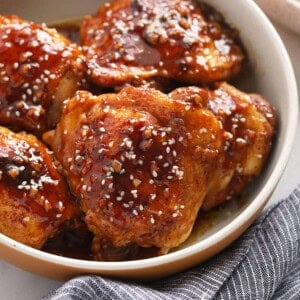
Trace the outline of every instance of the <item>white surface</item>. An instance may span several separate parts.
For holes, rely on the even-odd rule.
[[[296,33],[300,34],[300,1],[298,0],[255,0],[267,14],[271,19],[283,25]]]
[[[39,299],[57,287],[62,283],[34,275],[19,269],[6,263],[7,262],[0,261],[0,298],[5,299],[16,300],[20,299],[25,300],[32,300]],[[284,174],[270,201],[269,205],[287,196],[300,181],[299,171],[300,167],[300,156],[298,154],[300,150],[300,126],[299,128],[295,144],[288,165]],[[296,76],[298,80],[298,86],[300,89],[300,37],[284,29],[277,26],[279,32],[285,43],[294,65]]]

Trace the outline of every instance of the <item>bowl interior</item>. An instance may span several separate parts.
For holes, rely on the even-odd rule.
[[[263,173],[251,186],[246,198],[242,202],[242,206],[232,202],[217,212],[206,217],[212,226],[207,226],[205,222],[197,229],[189,240],[177,251],[164,256],[144,260],[140,265],[136,262],[85,262],[85,266],[89,266],[91,271],[109,269],[114,269],[117,276],[120,270],[134,268],[134,269],[161,264],[187,258],[195,253],[205,252],[214,244],[229,236],[244,224],[248,225],[253,218],[264,206],[282,174],[290,152],[296,129],[298,108],[296,84],[293,72],[288,55],[278,35],[266,17],[258,8],[252,0],[239,1],[231,0],[224,1],[210,0],[209,3],[223,13],[227,21],[239,30],[242,41],[245,47],[251,63],[251,68],[246,75],[238,83],[238,87],[250,92],[262,93],[277,108],[279,127],[271,156]],[[54,0],[45,2],[47,6],[45,10],[45,4],[38,0],[29,0],[21,2],[6,0],[0,0],[0,14],[16,14],[22,17],[33,21],[50,23],[54,21],[72,18],[95,12],[101,3],[106,1],[92,0],[87,1],[75,0]],[[0,234],[0,246],[3,245],[13,253],[15,251],[24,253],[29,257],[34,257],[42,261],[51,261],[57,265],[63,265],[68,268],[75,267],[79,270],[82,269],[82,261],[59,257],[24,246]],[[204,258],[211,256],[214,252],[204,254]],[[14,262],[14,258],[9,258],[10,262]],[[17,262],[20,266],[24,267],[23,263]],[[30,266],[25,268],[32,270]]]

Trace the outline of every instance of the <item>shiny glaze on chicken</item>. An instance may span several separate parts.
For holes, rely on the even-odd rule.
[[[118,94],[104,94],[96,97],[85,91],[80,92],[68,102],[63,111],[62,118],[55,131],[47,133],[44,138],[51,146],[55,154],[63,165],[73,193],[80,198],[82,210],[87,214],[85,220],[89,228],[96,236],[107,239],[115,247],[123,247],[133,243],[145,247],[154,246],[166,250],[182,243],[189,235],[206,192],[207,186],[207,177],[222,146],[220,141],[222,133],[219,123],[212,113],[206,110],[195,110],[184,102],[174,101],[158,91],[151,89],[142,89],[127,87]],[[196,133],[205,125],[210,127],[210,132],[200,135]],[[200,163],[194,163],[197,158]]]
[[[85,18],[81,28],[81,36],[87,58],[89,73],[93,81],[101,86],[108,87],[134,82],[135,87],[138,82],[160,77],[174,79],[184,82],[195,84],[209,83],[215,81],[228,79],[236,75],[240,70],[244,55],[238,44],[237,31],[226,24],[223,17],[211,7],[201,2],[188,0],[171,0],[167,1],[159,0],[125,0],[119,1],[115,0],[100,7],[96,15]]]
[[[0,16],[0,124],[8,126],[14,129],[21,130],[25,129],[39,135],[47,129],[53,128],[58,121],[61,109],[62,102],[67,98],[73,95],[76,90],[85,87],[85,81],[83,73],[85,69],[84,59],[80,47],[71,43],[54,29],[49,29],[44,25],[40,25],[22,20],[16,16]]]
[[[214,85],[214,89],[194,87],[179,88],[168,94],[172,99],[183,100],[192,103],[200,108],[205,108],[211,111],[216,117],[220,123],[224,131],[225,140],[223,143],[223,147],[219,153],[217,166],[210,175],[208,191],[201,209],[206,210],[216,206],[242,192],[245,188],[254,178],[260,174],[270,150],[272,143],[272,138],[276,124],[276,115],[273,107],[261,95],[243,93],[227,83],[219,83]],[[209,128],[202,129],[209,131]]]
[[[32,135],[24,133],[14,133],[8,129],[0,126],[0,232],[18,241],[30,246],[37,248],[41,248],[48,238],[57,233],[64,222],[79,213],[74,201],[69,194],[67,185],[57,169],[58,162],[54,160],[52,153],[39,141]]]

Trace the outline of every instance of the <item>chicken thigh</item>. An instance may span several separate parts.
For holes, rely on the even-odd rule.
[[[59,119],[62,103],[67,98],[73,95],[77,89],[85,87],[85,82],[84,75],[85,67],[84,58],[80,48],[76,45],[71,43],[54,29],[49,29],[44,25],[40,25],[22,20],[16,16],[0,16],[0,124],[5,125],[18,130],[27,130],[39,135],[47,129],[53,128]]]
[[[133,83],[136,87],[140,81],[142,85],[147,80],[163,78],[168,78],[195,84],[209,83],[215,81],[228,79],[237,74],[240,70],[244,55],[239,45],[237,31],[229,26],[221,15],[208,5],[201,2],[188,0],[121,0],[115,0],[100,7],[96,15],[85,18],[81,28],[81,36],[85,51],[90,76],[94,82],[104,87],[110,87],[127,83]]]
[[[215,161],[223,145],[223,130],[212,112],[205,109],[196,109],[190,104],[170,99],[167,95],[153,89],[126,87],[117,94],[104,94],[96,97],[85,91],[77,92],[76,96],[69,101],[63,111],[61,120],[56,129],[45,134],[44,138],[51,146],[57,158],[61,161],[73,192],[81,201],[81,207],[86,216],[85,221],[90,229],[100,241],[117,248],[125,249],[134,245],[145,247],[155,246],[163,252],[180,244],[189,236],[201,205],[206,194],[208,185],[207,176],[215,166]],[[198,134],[204,126],[210,128],[209,132]]]
[[[32,135],[24,133],[14,133],[5,127],[0,127],[0,232],[18,241],[35,248],[41,248],[48,238],[51,237],[59,231],[60,227],[65,221],[78,214],[79,211],[71,197],[64,179],[57,170],[57,163],[47,148]]]
[[[240,193],[255,177],[259,175],[263,167],[271,147],[272,138],[276,124],[276,115],[273,107],[261,95],[247,94],[240,91],[226,83],[216,83],[213,89],[194,87],[178,88],[168,95],[173,99],[184,100],[200,107],[208,109],[216,116],[224,130],[226,140],[220,153],[218,160],[219,165],[210,175],[208,191],[201,209],[207,210]]]

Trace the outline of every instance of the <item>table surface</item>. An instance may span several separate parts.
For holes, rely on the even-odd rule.
[[[54,289],[62,284],[62,282],[47,279],[27,272],[19,269],[5,262],[0,260],[0,287],[1,299],[8,299],[12,300],[16,299],[29,300],[39,299],[46,295]],[[298,154],[300,151],[300,126],[298,122],[298,130],[294,146],[286,169],[277,187],[268,204],[268,206],[287,196],[300,182],[299,174],[300,164],[300,157]],[[286,46],[291,58],[298,83],[299,92],[300,90],[300,36],[292,33],[278,25],[275,25]]]

